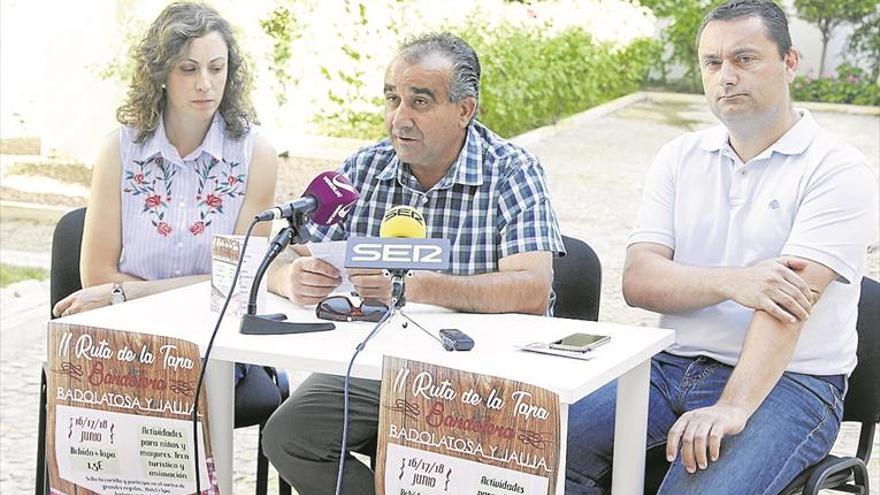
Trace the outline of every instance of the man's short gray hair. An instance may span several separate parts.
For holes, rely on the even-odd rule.
[[[432,54],[439,54],[448,58],[452,64],[451,80],[447,89],[449,101],[455,103],[472,96],[479,105],[481,68],[479,59],[473,48],[460,38],[448,32],[443,33],[430,33],[405,41],[400,48],[399,55],[409,63],[415,63]]]

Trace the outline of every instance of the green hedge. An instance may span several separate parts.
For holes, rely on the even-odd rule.
[[[648,40],[639,40],[624,48],[617,48],[594,42],[590,35],[580,28],[570,29],[552,36],[538,29],[526,30],[506,24],[487,32],[486,27],[475,25],[451,30],[473,45],[480,57],[483,73],[479,120],[504,137],[511,137],[526,131],[556,122],[560,119],[637,90],[647,74],[651,59],[659,55],[658,43]],[[331,100],[337,104],[336,109],[322,113],[316,120],[321,131],[329,135],[375,139],[384,136],[381,94],[369,101],[376,106],[376,112],[365,111],[362,104],[358,109],[350,102],[336,101],[331,93]]]
[[[792,84],[792,95],[796,101],[812,101],[834,103],[841,103],[861,105],[880,105],[880,85],[863,69],[847,64],[843,64],[837,68],[837,77],[823,77],[817,78],[798,76]]]
[[[495,32],[484,34],[477,30],[458,33],[474,46],[481,58],[483,70],[480,120],[500,135],[510,137],[535,128],[554,123],[560,119],[637,90],[646,75],[652,56],[657,53],[657,45],[647,40],[640,40],[624,48],[616,50],[609,46],[594,42],[588,33],[578,28],[565,31],[555,36],[547,37],[538,32],[529,32],[503,26]]]

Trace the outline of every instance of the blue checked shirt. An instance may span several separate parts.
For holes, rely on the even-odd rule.
[[[537,158],[525,150],[502,139],[476,121],[469,126],[465,143],[459,156],[442,179],[428,190],[424,190],[406,164],[400,162],[389,139],[362,149],[346,160],[339,172],[348,177],[361,196],[344,222],[331,226],[307,225],[313,241],[318,242],[347,239],[349,235],[378,237],[384,213],[393,206],[408,205],[421,211],[427,224],[427,237],[449,239],[452,247],[450,273],[456,275],[472,275],[497,271],[499,259],[515,254],[534,251],[548,251],[560,256],[565,254],[556,216],[553,210],[545,183],[544,172]]]

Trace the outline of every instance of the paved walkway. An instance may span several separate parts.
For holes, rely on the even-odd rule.
[[[662,144],[689,129],[701,128],[714,122],[699,98],[655,95],[646,100],[632,97],[563,121],[557,126],[526,134],[517,139],[540,157],[546,169],[554,203],[565,233],[585,240],[598,252],[603,264],[603,292],[600,318],[605,321],[648,326],[657,320],[651,313],[626,307],[620,295],[620,280],[625,242],[637,210],[645,172],[653,155]],[[37,396],[40,364],[45,355],[45,326],[48,309],[48,289],[45,284],[30,283],[0,292],[0,374],[0,494],[27,493],[33,491],[34,455],[36,450]],[[876,115],[858,115],[837,112],[817,111],[813,114],[820,124],[843,137],[863,151],[876,173],[880,167],[880,119]],[[235,432],[235,494],[253,493],[253,481],[256,431],[252,428]],[[18,225],[15,237],[4,235],[3,248],[46,255],[49,245],[44,226],[39,234],[29,235]],[[848,454],[854,452],[858,433],[851,428],[845,427],[833,451]],[[880,272],[876,241],[869,264],[869,273],[876,278]],[[872,486],[879,487],[877,460],[870,465]],[[14,239],[20,235],[24,242],[25,246],[17,246]],[[876,442],[873,451],[880,453]]]

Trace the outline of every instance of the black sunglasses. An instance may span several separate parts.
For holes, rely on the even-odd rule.
[[[316,305],[316,315],[318,318],[332,321],[362,321],[379,322],[388,310],[389,306],[380,300],[372,299],[364,299],[359,306],[355,306],[348,297],[340,295],[325,298]]]

